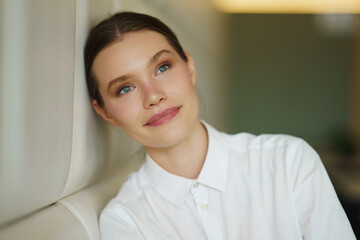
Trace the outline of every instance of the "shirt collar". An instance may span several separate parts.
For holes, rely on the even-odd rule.
[[[207,123],[203,121],[202,122],[207,130],[209,142],[208,143],[208,149],[206,159],[203,167],[198,178],[198,182],[202,184],[206,185],[217,190],[224,191],[226,187],[227,173],[227,169],[229,158],[229,152],[227,139],[226,134],[219,132]]]
[[[225,134],[219,132],[204,121],[202,122],[206,129],[208,134],[208,148],[206,158],[202,169],[197,180],[188,179],[183,177],[177,176],[168,172],[162,168],[147,154],[146,155],[145,171],[150,181],[157,191],[176,206],[180,208],[185,201],[190,191],[191,186],[196,182],[202,184],[220,191],[224,191],[226,187],[227,172],[227,168],[229,156],[227,141]]]

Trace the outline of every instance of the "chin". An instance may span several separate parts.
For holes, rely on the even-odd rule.
[[[158,134],[147,144],[145,144],[149,147],[160,148],[165,148],[170,147],[176,145],[180,142],[184,140],[188,134],[188,131],[184,131],[184,129],[173,129],[169,131],[166,131],[162,134]]]
[[[196,121],[192,122],[189,122],[188,119],[186,124],[181,124],[174,122],[174,124],[170,124],[168,128],[164,126],[164,128],[153,137],[147,144],[142,144],[147,147],[161,148],[165,148],[169,147],[174,146],[186,139],[191,133],[196,123]]]

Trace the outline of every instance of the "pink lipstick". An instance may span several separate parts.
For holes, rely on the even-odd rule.
[[[182,106],[180,106],[176,107],[168,108],[159,113],[155,114],[149,119],[145,125],[148,126],[158,126],[168,122],[169,121],[175,117],[178,113],[181,107]]]

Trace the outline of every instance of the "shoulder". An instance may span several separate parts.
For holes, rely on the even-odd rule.
[[[233,135],[228,135],[229,151],[232,156],[236,156],[234,160],[240,161],[247,165],[263,167],[274,173],[278,172],[282,172],[290,174],[297,174],[299,171],[304,172],[308,172],[314,169],[323,167],[320,158],[314,149],[304,140],[300,138],[288,135],[280,134],[265,134],[257,135],[246,133],[241,133]]]
[[[118,193],[107,205],[104,210],[104,211],[108,211],[115,212],[120,208],[128,207],[139,199],[141,199],[143,194],[143,190],[147,188],[148,180],[147,182],[144,178],[144,171],[145,165],[142,165],[139,171],[130,174],[128,180],[124,182],[120,189]]]
[[[107,205],[102,212],[100,216],[99,222],[101,234],[105,236],[110,235],[116,237],[113,239],[119,239],[115,236],[129,236],[123,233],[139,236],[143,234],[148,235],[152,233],[151,229],[149,229],[144,211],[144,204],[147,192],[152,189],[148,180],[144,175],[145,165],[142,165],[139,171],[131,174],[126,182],[122,186],[119,192]]]
[[[206,125],[210,131],[213,142],[217,143],[212,145],[213,148],[224,148],[227,152],[223,151],[225,156],[229,156],[232,162],[236,162],[240,161],[243,165],[254,164],[261,164],[265,163],[265,166],[272,168],[274,165],[286,165],[300,163],[319,163],[319,157],[312,147],[307,142],[300,138],[294,136],[283,134],[265,134],[257,135],[245,132],[234,134],[228,134],[217,130],[208,125]]]
[[[143,163],[138,171],[131,173],[126,181],[122,185],[119,191],[115,197],[110,200],[103,210],[101,214],[101,219],[114,218],[121,218],[125,219],[129,223],[133,223],[130,220],[130,209],[134,208],[134,205],[139,205],[138,202],[143,194],[143,189],[146,189],[146,182],[143,177],[144,173],[145,164]]]
[[[248,133],[239,133],[237,134],[228,134],[229,143],[230,147],[233,147],[242,150],[246,151],[251,150],[257,150],[268,149],[294,147],[303,147],[308,144],[302,139],[294,136],[282,134],[266,134],[256,135]]]
[[[293,159],[297,157],[302,157],[305,153],[313,157],[318,158],[317,154],[311,146],[304,140],[300,138],[293,136],[282,134],[265,134],[257,135],[246,133],[241,133],[233,135],[228,135],[228,139],[229,147],[230,151],[249,152],[259,152],[278,155],[279,153],[283,154],[283,157]]]
[[[105,240],[105,239],[109,240],[121,238],[132,239],[143,239],[143,235],[136,221],[127,207],[117,196],[109,202],[102,212],[99,219],[99,227],[101,238]]]
[[[138,173],[139,172],[135,173],[132,173],[129,178],[122,186],[120,190],[116,196],[112,199],[110,201],[103,210],[100,217],[100,221],[102,222],[107,221],[111,219],[115,219],[118,220],[120,219],[131,225],[135,225],[135,224],[131,218],[127,209],[127,203],[133,201],[131,200],[136,200],[136,188],[133,183],[134,181],[134,177],[136,180]]]

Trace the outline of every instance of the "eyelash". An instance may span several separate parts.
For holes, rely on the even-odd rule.
[[[117,90],[116,94],[117,96],[124,95],[128,93],[134,89],[134,87],[129,85],[126,85],[121,87]],[[126,92],[122,93],[122,91],[126,88],[130,88],[128,87],[132,88],[132,89]]]
[[[164,63],[166,64],[161,64],[158,68],[156,74],[157,75],[165,72],[170,69],[171,65],[168,63]],[[160,69],[164,67],[168,67],[162,72],[159,72]]]
[[[128,93],[134,89],[134,87],[129,85],[127,85],[120,87],[116,92],[116,94],[117,96],[124,95]],[[157,69],[156,75],[163,73],[169,70],[171,66],[169,63],[165,63],[165,64],[160,65]],[[129,87],[132,89],[130,90],[122,93],[122,91],[126,88],[128,88]],[[166,67],[166,69],[162,71],[164,72],[159,72],[160,69],[164,67]]]

